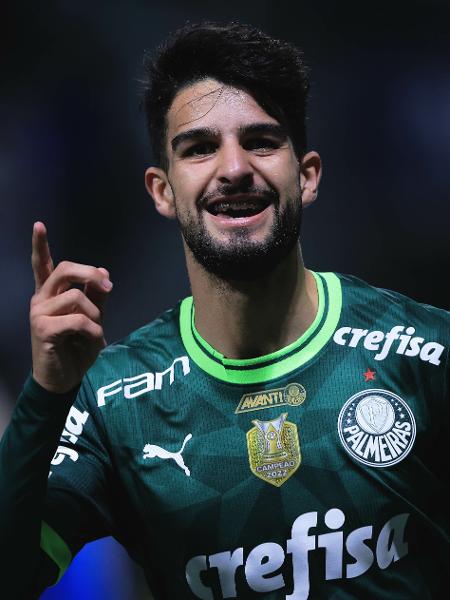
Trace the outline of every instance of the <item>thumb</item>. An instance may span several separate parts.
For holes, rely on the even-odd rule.
[[[109,293],[108,291],[100,291],[98,285],[94,285],[90,282],[85,285],[84,290],[85,295],[97,306],[102,313]],[[105,279],[109,280],[109,274],[108,270],[102,267],[97,268],[105,275]]]

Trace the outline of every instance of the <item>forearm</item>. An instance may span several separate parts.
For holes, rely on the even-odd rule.
[[[63,395],[48,393],[29,377],[17,403],[9,426],[5,432],[0,443],[0,545],[2,557],[2,593],[11,598],[26,598],[33,586],[37,576],[42,507],[46,491],[49,468],[63,429],[66,417],[76,396],[77,389]]]

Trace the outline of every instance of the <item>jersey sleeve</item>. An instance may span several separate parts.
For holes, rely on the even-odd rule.
[[[57,583],[75,555],[86,543],[108,535],[114,535],[113,500],[113,470],[104,426],[88,379],[85,378],[76,399],[67,416],[60,440],[50,464],[47,490],[42,513],[41,538],[41,561],[43,565],[50,561],[56,569],[56,580],[50,583]],[[41,572],[46,574],[49,568],[42,568]],[[40,582],[40,587],[50,582]]]
[[[444,429],[447,440],[450,435],[450,346],[447,351],[445,371],[444,389],[443,398],[443,413]],[[449,330],[450,328],[450,322],[449,324]]]
[[[111,466],[102,426],[96,405],[92,400],[89,381],[85,378],[79,390],[61,395],[47,392],[30,377],[27,381],[15,407],[11,421],[2,438],[0,445],[0,548],[2,556],[2,597],[15,598],[37,598],[46,587],[57,583],[75,555],[85,543],[113,533]]]
[[[42,581],[53,577],[55,573],[53,566],[50,562],[39,566],[39,544],[41,525],[42,505],[46,492],[49,463],[54,452],[67,415],[77,393],[77,389],[65,394],[55,394],[47,392],[29,377],[19,397],[12,415],[11,421],[4,433],[0,443],[0,551],[2,558],[2,580],[1,584],[2,596],[10,598],[29,598],[31,592],[35,587],[39,570]]]

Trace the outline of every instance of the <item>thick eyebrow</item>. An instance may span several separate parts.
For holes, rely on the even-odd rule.
[[[205,128],[196,128],[192,129],[182,132],[174,137],[171,142],[172,151],[176,151],[177,147],[182,143],[200,139],[212,138],[218,136],[219,132],[212,128],[203,127]]]
[[[283,140],[288,137],[288,133],[285,127],[279,124],[275,123],[269,123],[263,122],[261,123],[255,123],[243,126],[239,128],[239,134],[244,135],[264,134],[273,136]]]
[[[284,141],[288,136],[286,128],[279,124],[262,122],[263,123],[254,123],[242,126],[238,129],[239,135],[272,135]],[[179,145],[185,142],[195,141],[201,139],[209,139],[219,136],[219,131],[213,128],[203,127],[205,128],[195,128],[182,132],[174,137],[171,141],[172,152],[175,152]]]

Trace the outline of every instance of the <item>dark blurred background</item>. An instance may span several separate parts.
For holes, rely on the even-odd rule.
[[[142,54],[162,41],[166,34],[189,20],[237,20],[252,23],[277,36],[302,45],[313,72],[309,116],[309,146],[321,153],[325,168],[318,202],[306,212],[301,238],[306,264],[312,269],[353,273],[376,285],[400,291],[420,301],[449,309],[450,125],[450,1],[442,0],[356,2],[341,0],[314,2],[278,0],[229,1],[222,3],[149,0],[107,1],[48,0],[44,3],[22,2],[0,3],[0,270],[3,292],[0,296],[0,431],[6,426],[13,403],[29,370],[28,305],[33,288],[30,260],[30,236],[34,220],[46,222],[55,261],[66,259],[109,268],[115,286],[109,302],[105,325],[108,341],[116,340],[154,317],[189,292],[180,239],[175,223],[167,222],[156,213],[142,183],[144,170],[152,161],[139,99]],[[120,549],[108,541],[91,545],[76,558],[86,577],[67,574],[56,589],[46,593],[46,598],[141,598],[139,587],[128,582],[134,573]]]

